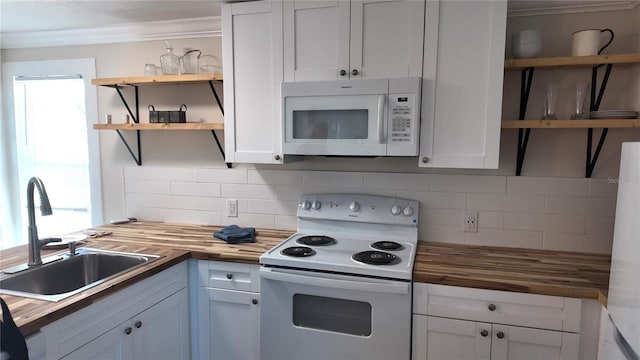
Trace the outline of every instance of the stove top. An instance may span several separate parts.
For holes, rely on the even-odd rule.
[[[417,243],[417,227],[418,203],[410,200],[386,197],[355,194],[315,194],[303,196],[298,207],[298,231],[293,235],[261,256],[260,263],[266,266],[275,266],[369,276],[408,280],[412,278],[413,266]]]

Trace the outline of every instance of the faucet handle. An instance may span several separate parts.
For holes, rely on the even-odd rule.
[[[75,241],[71,241],[68,243],[69,251],[69,255],[72,256],[76,255],[76,248],[77,242]]]

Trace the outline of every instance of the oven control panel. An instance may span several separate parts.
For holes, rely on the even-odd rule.
[[[407,199],[381,196],[358,194],[337,194],[311,194],[303,195],[298,205],[297,218],[334,220],[412,226],[417,226],[418,222],[419,205],[417,201]]]

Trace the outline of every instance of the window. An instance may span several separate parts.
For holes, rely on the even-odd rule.
[[[9,110],[2,135],[4,151],[2,186],[10,201],[4,201],[2,208],[8,210],[0,213],[2,232],[0,240],[1,249],[26,242],[27,213],[26,208],[26,186],[28,179],[34,176],[40,177],[45,185],[53,210],[53,216],[41,217],[36,210],[39,237],[72,232],[102,223],[98,147],[98,140],[90,125],[97,116],[95,88],[89,82],[95,75],[95,67],[93,59],[5,63],[3,76],[5,93],[9,96],[3,100]],[[35,195],[36,203],[40,196]]]

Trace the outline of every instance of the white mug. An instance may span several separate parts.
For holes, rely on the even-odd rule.
[[[615,35],[611,29],[587,29],[574,32],[573,35],[572,52],[572,56],[588,56],[599,55],[604,49],[610,45]],[[601,32],[608,32],[610,35],[610,39],[604,46],[600,47],[601,41]]]

